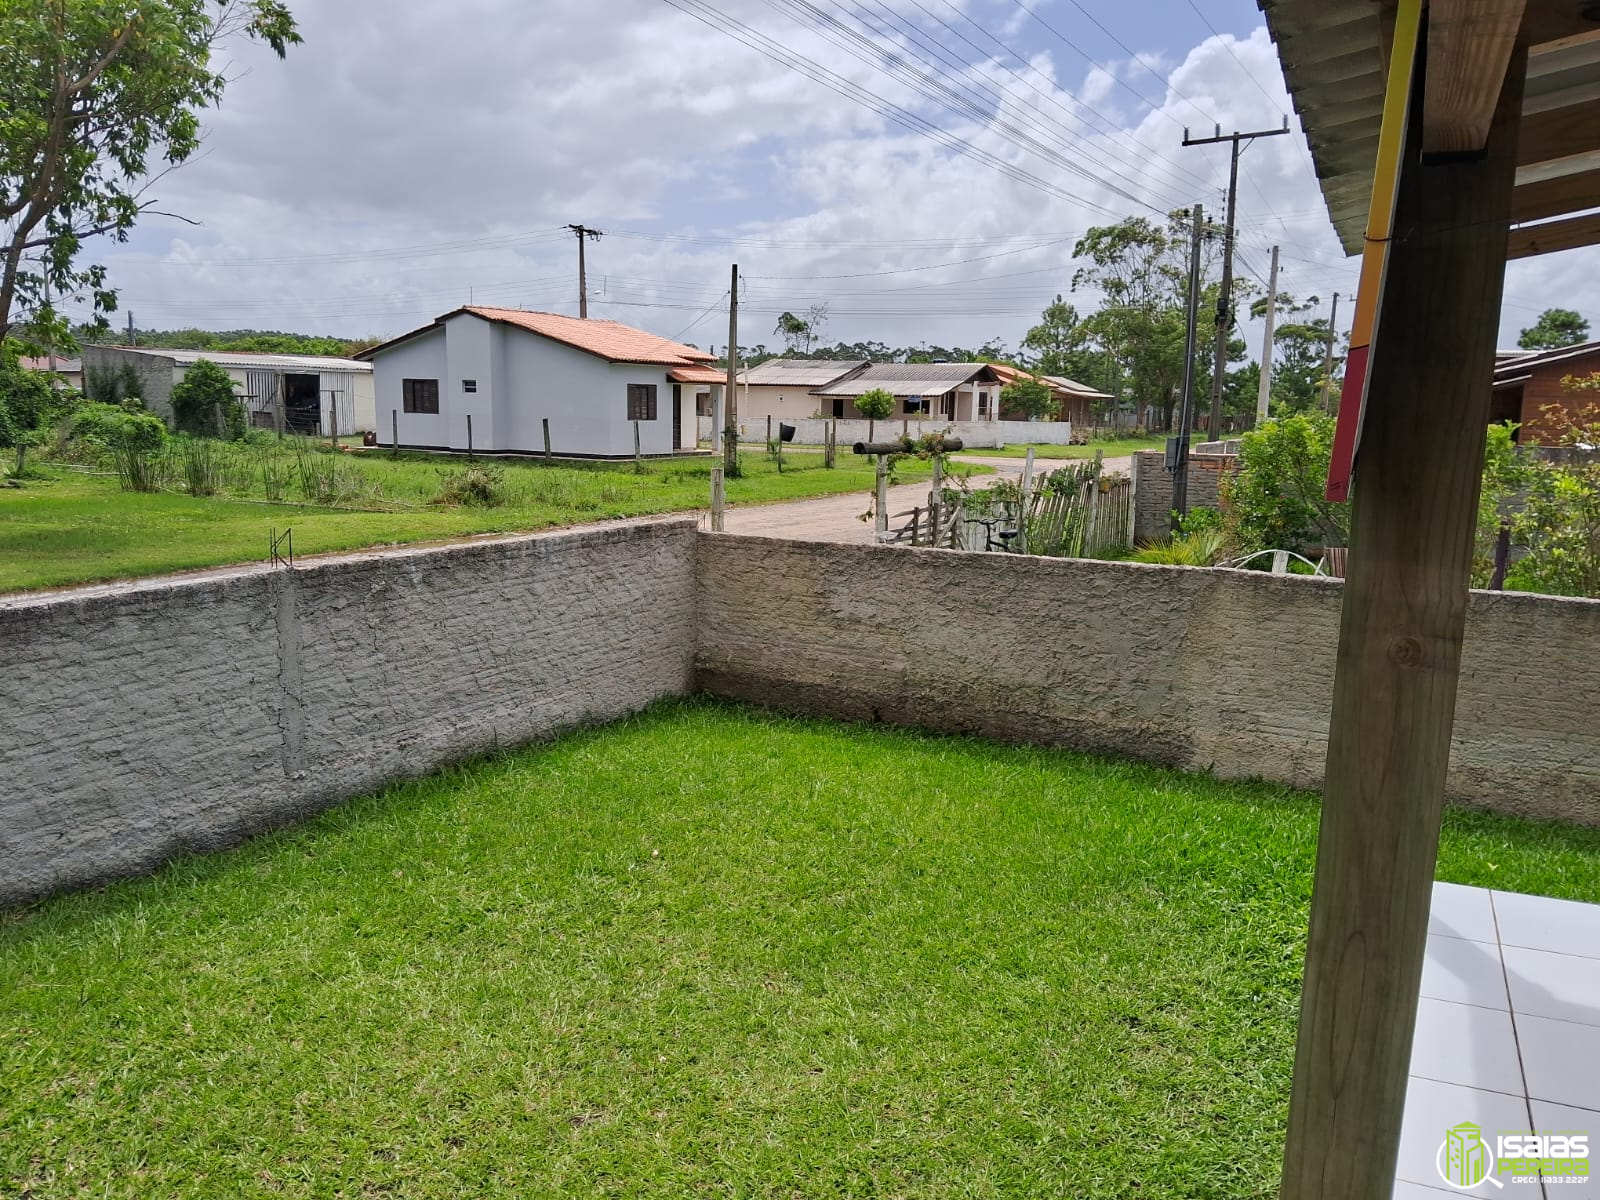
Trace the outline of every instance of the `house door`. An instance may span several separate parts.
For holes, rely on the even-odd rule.
[[[672,448],[674,452],[682,446],[682,385],[674,383],[672,389]]]
[[[832,414],[835,419],[843,419],[845,415],[845,401],[843,397],[835,398],[832,402]]]

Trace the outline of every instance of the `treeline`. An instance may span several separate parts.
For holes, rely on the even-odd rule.
[[[313,335],[279,331],[244,330],[212,331],[189,328],[169,330],[135,328],[136,345],[185,350],[252,353],[293,354],[345,357],[380,343],[382,339],[375,337],[353,338]],[[127,329],[96,330],[87,325],[74,330],[75,337],[83,344],[126,345],[128,337]]]

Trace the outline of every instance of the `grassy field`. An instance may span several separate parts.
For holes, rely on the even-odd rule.
[[[199,497],[182,493],[178,479],[159,493],[123,492],[115,476],[47,465],[21,488],[0,487],[0,591],[47,587],[267,559],[270,529],[291,526],[298,555],[483,533],[525,530],[611,518],[708,508],[710,458],[647,461],[642,475],[629,464],[568,464],[550,467],[530,460],[496,463],[504,473],[505,502],[493,507],[435,504],[446,472],[462,470],[466,461],[410,453],[392,461],[387,452],[353,455],[314,452],[310,461],[336,469],[350,486],[345,508],[299,503],[266,503],[260,480],[242,472],[219,496]],[[762,452],[744,453],[745,477],[727,482],[729,504],[746,504],[852,491],[870,494],[874,470],[868,461],[843,453],[835,470],[823,469],[820,453],[788,452],[782,475]],[[927,465],[908,461],[898,471],[908,482],[928,477]]]
[[[229,854],[181,862],[153,878],[54,901],[0,920],[0,1194],[34,1197],[1037,1197],[1238,1200],[1276,1195],[1317,814],[1312,796],[1056,752],[779,717],[698,701],[395,788]],[[1450,812],[1438,870],[1443,879],[1591,900],[1600,897],[1600,834]]]
[[[1038,445],[1033,447],[1036,459],[1091,459],[1098,450],[1107,458],[1122,457],[1144,450],[1165,450],[1166,434],[1158,434],[1153,436],[1097,439],[1085,445]],[[1001,449],[986,449],[976,448],[958,453],[990,457],[1025,458],[1029,447],[1024,444],[1009,444]],[[1204,434],[1196,434],[1191,436],[1193,442],[1205,441]]]

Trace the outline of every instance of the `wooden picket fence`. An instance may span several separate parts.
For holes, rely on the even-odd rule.
[[[1125,476],[1105,474],[1098,460],[1069,464],[1013,485],[1003,485],[995,490],[1001,498],[985,492],[964,496],[943,487],[929,497],[933,503],[892,515],[880,540],[886,543],[965,550],[1022,553],[1053,557],[1097,557],[1130,544],[1133,496],[1132,481]]]

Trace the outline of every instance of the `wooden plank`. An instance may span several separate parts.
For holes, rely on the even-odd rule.
[[[1483,158],[1424,166],[1415,120],[1403,155],[1396,227],[1409,231],[1392,246],[1371,362],[1370,384],[1343,598],[1319,842],[1281,1197],[1285,1200],[1387,1200],[1392,1195],[1416,1014],[1458,677],[1501,296],[1524,55],[1514,51]]]
[[[1593,100],[1579,105],[1524,116],[1519,137],[1518,166],[1528,166],[1583,153],[1600,151],[1600,100]]]
[[[1507,255],[1509,259],[1516,259],[1592,245],[1600,243],[1600,212],[1534,225],[1511,229]]]
[[[1483,149],[1521,22],[1526,0],[1431,0],[1428,19],[1426,84],[1423,117],[1423,154],[1430,156],[1480,153]]]
[[[1511,219],[1517,222],[1534,221],[1561,216],[1600,205],[1600,168],[1524,184],[1515,188],[1512,200]]]

